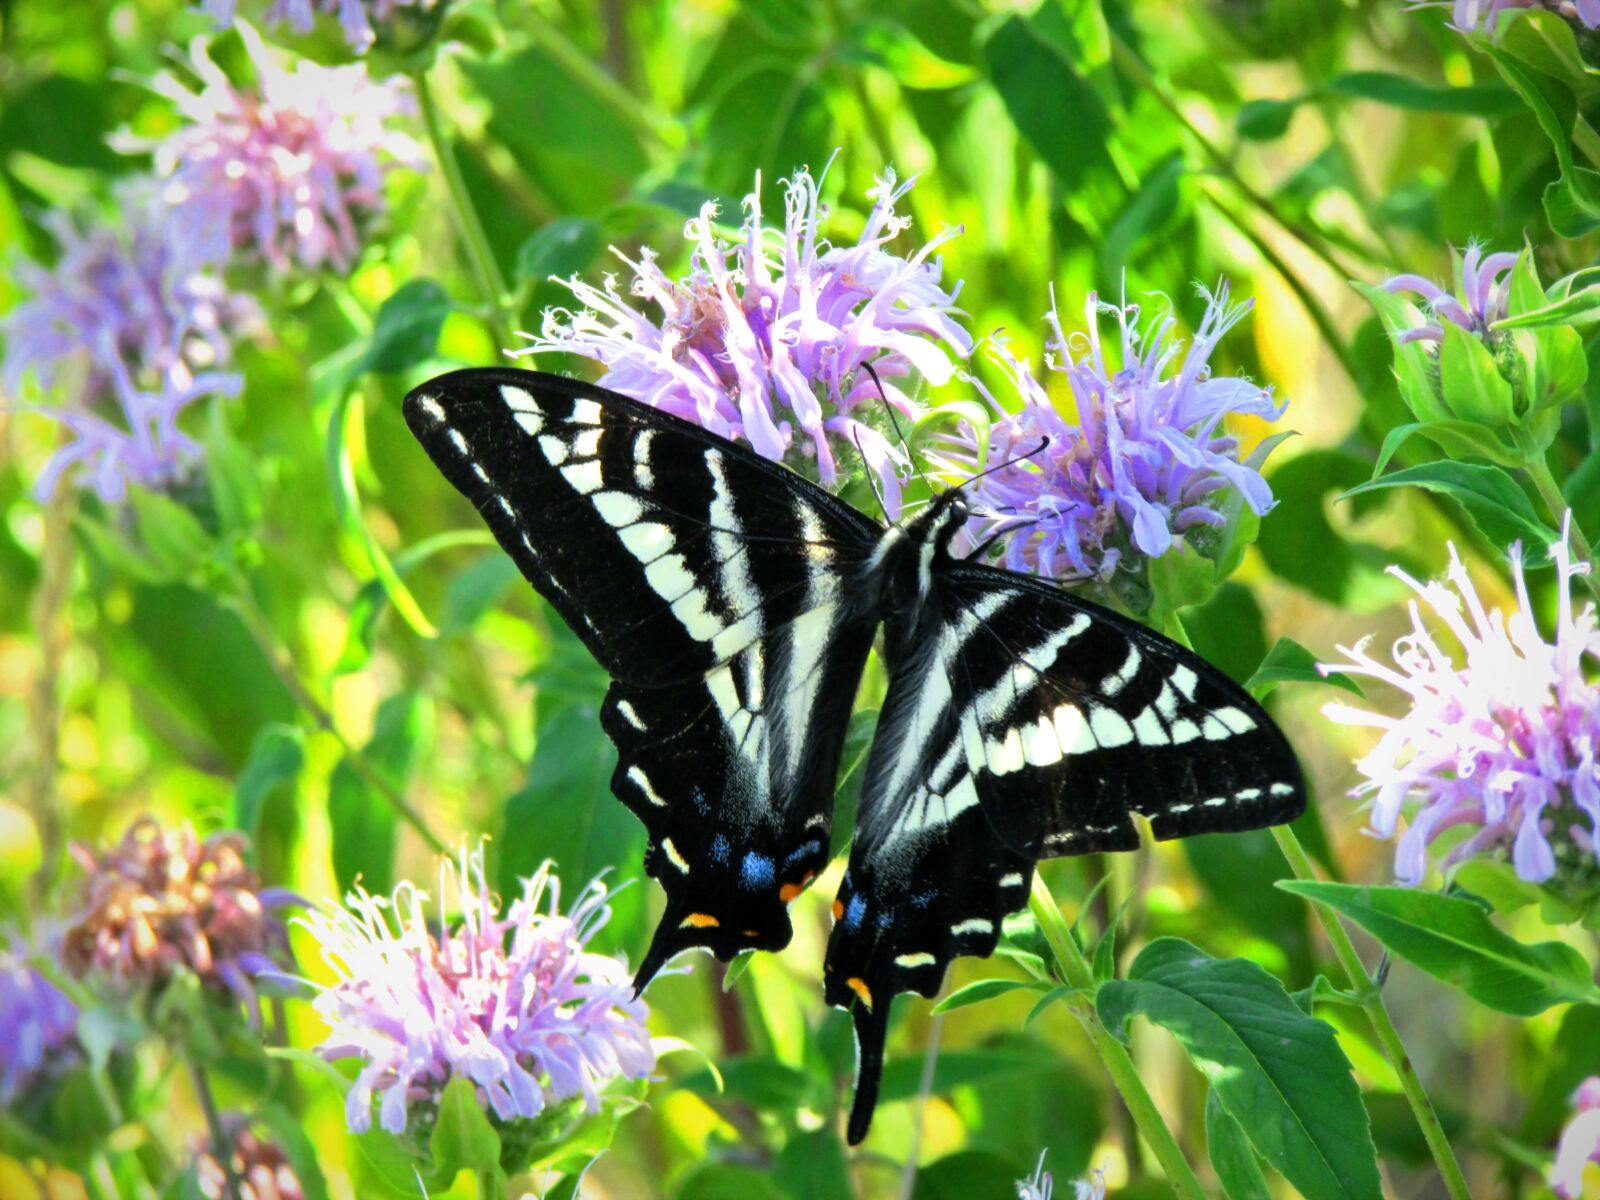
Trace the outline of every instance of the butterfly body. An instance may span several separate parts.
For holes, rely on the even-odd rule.
[[[1296,760],[1271,720],[1244,692],[1187,649],[1042,581],[959,560],[950,550],[969,513],[959,488],[940,493],[916,514],[886,528],[807,481],[745,448],[624,396],[559,376],[489,368],[455,372],[417,388],[406,400],[407,422],[442,472],[474,502],[507,552],[613,677],[600,720],[619,751],[612,789],[649,830],[645,868],[666,890],[665,911],[635,979],[641,989],[677,952],[703,946],[725,960],[746,949],[781,950],[792,934],[787,906],[827,867],[835,782],[858,683],[878,631],[889,684],[865,770],[851,853],[837,896],[823,976],[827,1001],[852,1010],[861,1062],[849,1138],[864,1137],[874,1104],[891,998],[901,990],[936,995],[952,957],[993,952],[1004,916],[1025,906],[1035,861],[1050,856],[1137,847],[1136,812],[1163,838],[1276,823],[1297,816],[1306,801]]]

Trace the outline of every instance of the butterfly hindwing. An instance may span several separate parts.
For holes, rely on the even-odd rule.
[[[641,987],[672,954],[691,945],[706,945],[725,958],[744,948],[780,949],[791,936],[785,903],[825,863],[834,781],[852,700],[877,619],[847,588],[879,531],[871,521],[800,478],[714,435],[621,396],[559,377],[509,370],[472,370],[446,375],[416,390],[405,401],[408,423],[441,470],[478,508],[502,545],[613,678],[601,719],[620,753],[612,788],[645,824],[651,838],[645,866],[668,893],[666,914],[637,977]]]
[[[1136,848],[1140,839],[1131,814],[1148,816],[1157,838],[1260,827],[1298,816],[1305,799],[1299,768],[1283,736],[1246,693],[1191,652],[1116,614],[1015,574],[945,561],[913,623],[887,621],[884,638],[891,682],[867,768],[850,863],[839,895],[825,974],[829,1002],[853,1009],[861,1065],[849,1136],[858,1141],[870,1121],[890,1002],[901,990],[935,996],[952,957],[992,953],[1005,915],[1025,907],[1035,861],[1059,855]]]

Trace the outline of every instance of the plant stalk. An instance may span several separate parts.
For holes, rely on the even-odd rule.
[[[488,324],[492,335],[502,350],[511,348],[512,335],[506,311],[508,290],[455,156],[446,136],[431,84],[425,72],[417,69],[410,74],[433,155],[439,166],[449,198],[451,211],[478,286],[489,308]]]
[[[224,1176],[224,1195],[227,1200],[241,1200],[240,1182],[232,1165],[232,1141],[224,1127],[203,1066],[199,1062],[191,1060],[188,1064],[194,1089],[208,1128],[212,1145],[212,1151]]]
[[[1338,917],[1324,906],[1310,904],[1321,924],[1335,953],[1377,1036],[1386,1057],[1393,1066],[1452,1200],[1471,1200],[1471,1192],[1432,1103],[1385,1006],[1380,988],[1374,982]],[[1273,826],[1272,834],[1298,880],[1316,880],[1313,864],[1292,828],[1286,825]]]
[[[1548,465],[1545,454],[1527,439],[1519,438],[1524,455],[1524,468],[1540,497],[1554,526],[1560,530],[1569,507]],[[1595,574],[1600,568],[1592,547],[1574,515],[1570,523],[1569,535],[1572,546],[1580,558],[1590,565],[1590,570],[1583,578],[1590,591],[1600,598],[1600,581]]]
[[[1036,871],[1029,903],[1066,983],[1073,991],[1064,999],[1084,1029],[1145,1140],[1155,1154],[1178,1200],[1205,1200],[1205,1194],[1195,1174],[1144,1085],[1125,1046],[1102,1024],[1093,1000],[1094,984],[1092,967],[1075,940],[1053,896]]]

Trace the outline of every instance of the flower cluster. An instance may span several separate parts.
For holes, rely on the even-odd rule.
[[[960,230],[946,230],[907,258],[887,248],[910,224],[894,207],[915,181],[898,185],[888,172],[868,194],[875,202],[854,245],[830,246],[821,235],[826,212],[816,180],[803,169],[785,184],[785,217],[782,235],[764,225],[759,188],[744,199],[745,221],[735,242],[717,235],[712,204],[685,227],[693,245],[690,274],[675,282],[666,276],[647,247],[635,262],[616,252],[633,274],[632,294],[660,309],[659,322],[628,306],[611,276],[600,289],[575,278],[565,282],[585,310],[547,312],[541,335],[525,353],[564,350],[602,363],[606,386],[750,446],[768,460],[784,460],[832,488],[840,483],[839,451],[860,457],[873,474],[891,520],[900,514],[900,469],[908,465],[904,451],[873,424],[882,416],[877,383],[861,368],[870,364],[883,382],[885,400],[908,417],[917,410],[902,384],[913,371],[934,385],[946,382],[955,371],[945,348],[965,357],[972,344],[955,307],[959,287],[946,291],[935,249]]]
[[[1552,1189],[1561,1200],[1579,1200],[1584,1194],[1583,1172],[1587,1163],[1600,1163],[1600,1076],[1591,1076],[1582,1083],[1572,1096],[1573,1116],[1563,1131],[1548,1179]]]
[[[36,969],[0,951],[0,1107],[7,1106],[40,1080],[78,1057],[77,1009],[69,998]]]
[[[1600,0],[1413,0],[1410,8],[1449,7],[1453,13],[1448,24],[1459,32],[1493,34],[1501,14],[1517,9],[1540,8],[1552,10],[1571,20],[1575,19],[1588,29],[1600,28]]]
[[[81,463],[94,487],[107,502],[123,498],[128,482],[148,486],[178,478],[198,448],[176,431],[176,416],[187,405],[209,394],[235,395],[243,382],[237,375],[213,369],[230,359],[232,338],[255,327],[261,313],[252,299],[231,293],[174,240],[165,225],[165,211],[147,181],[135,181],[117,190],[119,221],[76,221],[58,213],[45,218],[59,246],[59,259],[51,269],[23,260],[16,270],[29,296],[0,323],[7,347],[0,381],[13,392],[31,372],[42,387],[71,387],[72,403],[39,410],[66,425],[75,437],[53,455],[36,481],[35,494],[48,499],[68,470]]]
[[[1207,362],[1221,337],[1249,311],[1251,304],[1229,305],[1226,284],[1208,296],[1206,314],[1181,360],[1170,313],[1140,331],[1138,305],[1107,306],[1091,293],[1086,303],[1086,332],[1068,337],[1052,309],[1046,366],[1065,376],[1078,411],[1075,425],[1062,416],[1028,366],[1000,348],[997,353],[1022,403],[1014,414],[974,379],[999,419],[990,427],[985,458],[979,433],[966,423],[945,442],[942,465],[969,476],[988,471],[970,490],[975,516],[965,533],[973,546],[1000,538],[1006,567],[1061,579],[1107,578],[1132,555],[1155,559],[1200,530],[1226,523],[1216,503],[1221,491],[1232,486],[1255,513],[1265,513],[1274,503],[1257,461],[1240,461],[1237,441],[1222,424],[1229,414],[1250,414],[1276,420],[1285,408],[1273,403],[1272,392],[1239,377],[1211,378]],[[1097,324],[1101,312],[1116,314],[1119,336],[1116,359],[1108,361]]]
[[[388,899],[357,889],[346,902],[301,918],[338,979],[313,1001],[331,1031],[319,1049],[328,1060],[361,1059],[361,1070],[347,1097],[347,1123],[356,1133],[370,1129],[375,1092],[382,1129],[403,1133],[413,1104],[434,1099],[455,1076],[472,1080],[489,1110],[502,1122],[537,1117],[551,1106],[580,1095],[590,1112],[600,1107],[599,1087],[616,1076],[641,1080],[655,1063],[643,1002],[634,998],[624,964],[586,949],[586,943],[610,917],[604,886],[595,880],[564,916],[559,910],[559,887],[547,866],[524,882],[522,895],[501,912],[486,881],[482,849],[441,869],[440,894],[459,900],[460,924],[439,938],[430,929],[424,893],[403,882]]]
[[[1381,286],[1390,293],[1411,292],[1421,297],[1435,321],[1398,333],[1397,340],[1402,343],[1417,341],[1442,342],[1445,336],[1441,321],[1448,321],[1480,337],[1487,334],[1492,323],[1505,317],[1510,286],[1509,275],[1519,256],[1510,252],[1499,252],[1484,256],[1481,246],[1469,245],[1457,266],[1458,278],[1457,293],[1453,294],[1425,277],[1414,274],[1400,274],[1385,280]]]
[[[1547,642],[1539,632],[1527,592],[1519,548],[1513,547],[1511,563],[1519,606],[1510,614],[1487,612],[1452,545],[1447,585],[1419,582],[1395,567],[1390,570],[1416,592],[1461,648],[1465,662],[1458,666],[1424,623],[1419,603],[1411,602],[1412,631],[1394,644],[1392,668],[1368,654],[1366,639],[1353,648],[1339,647],[1350,661],[1320,667],[1377,679],[1408,694],[1410,710],[1393,717],[1338,702],[1322,709],[1334,721],[1382,730],[1378,744],[1356,764],[1365,780],[1352,794],[1373,796],[1371,823],[1378,836],[1393,837],[1406,800],[1416,798],[1421,804],[1398,843],[1395,870],[1400,881],[1414,884],[1424,875],[1427,845],[1446,830],[1466,826],[1474,831],[1446,857],[1445,867],[1509,842],[1515,871],[1525,880],[1544,883],[1557,872],[1557,845],[1565,845],[1584,861],[1595,861],[1600,849],[1600,683],[1585,677],[1585,659],[1600,664],[1600,641],[1593,604],[1575,613],[1570,584],[1589,567],[1571,560],[1566,534],[1550,549],[1558,570],[1559,607],[1554,642]]]
[[[209,1144],[195,1158],[195,1176],[199,1195],[211,1200],[304,1200],[304,1188],[287,1156],[279,1146],[256,1135],[245,1118],[235,1118],[224,1123],[230,1128],[231,1172],[237,1188],[228,1189],[228,1175]]]
[[[278,273],[329,266],[340,271],[350,269],[363,242],[362,232],[384,208],[383,177],[392,161],[419,168],[422,151],[409,136],[388,127],[389,120],[409,109],[409,98],[397,84],[371,81],[363,64],[329,68],[301,60],[289,71],[269,53],[255,30],[242,21],[237,26],[254,70],[255,84],[239,88],[212,60],[204,38],[194,40],[190,58],[202,88],[192,91],[170,74],[158,77],[154,84],[189,122],[152,147],[174,236],[204,262],[262,262]]]
[[[265,20],[271,25],[286,24],[296,33],[307,33],[312,29],[315,11],[319,10],[337,17],[346,42],[353,51],[361,54],[373,44],[377,36],[376,30],[393,17],[398,8],[412,8],[423,12],[433,9],[440,0],[274,0]],[[222,26],[233,24],[237,0],[201,0],[200,7]]]
[[[72,854],[87,875],[79,903],[62,941],[62,960],[69,971],[80,977],[94,972],[126,988],[156,988],[181,969],[192,971],[204,984],[237,997],[258,1017],[258,1000],[251,977],[275,969],[288,952],[286,930],[278,912],[298,899],[282,890],[262,888],[258,875],[245,861],[243,835],[222,832],[201,841],[191,828],[165,830],[150,817],[136,821],[117,844],[99,853],[76,843]]]

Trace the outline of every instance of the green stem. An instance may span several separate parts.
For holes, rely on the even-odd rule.
[[[1352,941],[1336,915],[1322,905],[1312,905],[1353,991],[1359,998],[1387,1058],[1395,1070],[1404,1093],[1433,1156],[1449,1195],[1455,1200],[1471,1200],[1471,1192],[1425,1088],[1386,1009],[1381,992],[1364,965]],[[1316,876],[1310,859],[1292,828],[1282,825],[1273,827],[1272,834],[1298,880],[1315,880]]]
[[[1559,529],[1564,523],[1564,517],[1569,507],[1549,467],[1544,453],[1527,435],[1519,435],[1518,441],[1524,457],[1524,466],[1549,515],[1554,526]],[[1583,579],[1595,596],[1600,597],[1600,578],[1595,577],[1600,565],[1596,561],[1593,549],[1574,515],[1570,523],[1570,540],[1579,557],[1590,564],[1590,571]]]
[[[1210,160],[1214,168],[1257,208],[1308,248],[1344,279],[1358,276],[1338,259],[1322,238],[1281,212],[1271,198],[1258,191],[1245,180],[1235,166],[1234,156],[1223,152],[1191,121],[1178,102],[1156,78],[1151,70],[1125,41],[1113,31],[1109,37],[1113,58],[1137,86],[1152,95],[1187,132]]]
[[[1177,1142],[1143,1084],[1125,1046],[1101,1023],[1093,998],[1095,984],[1091,964],[1083,954],[1047,886],[1035,872],[1029,905],[1052,951],[1063,980],[1071,990],[1065,1001],[1081,1024],[1112,1079],[1139,1130],[1158,1159],[1178,1200],[1206,1200],[1204,1191]]]
[[[598,66],[553,23],[529,8],[521,18],[533,34],[537,45],[553,58],[570,77],[627,124],[665,149],[682,148],[685,133],[679,123],[645,103]]]
[[[512,340],[506,309],[508,291],[479,216],[469,193],[456,156],[448,141],[429,79],[423,70],[415,70],[410,74],[429,141],[448,193],[453,217],[479,288],[490,310],[490,332],[502,349],[510,349]]]
[[[476,1171],[477,1189],[478,1200],[503,1200],[503,1191],[500,1181],[499,1173],[495,1171]]]
[[[232,1165],[232,1140],[224,1127],[204,1069],[199,1062],[191,1060],[189,1064],[194,1090],[210,1133],[212,1152],[224,1176],[224,1195],[227,1200],[241,1200],[240,1182]]]
[[[331,711],[300,677],[285,651],[280,648],[265,614],[256,603],[246,580],[236,579],[229,602],[274,672],[296,703],[311,716],[317,727],[335,739],[350,766],[367,785],[380,794],[396,813],[438,854],[449,855],[450,848],[428,823],[426,819],[360,750],[347,740],[337,726]]]

